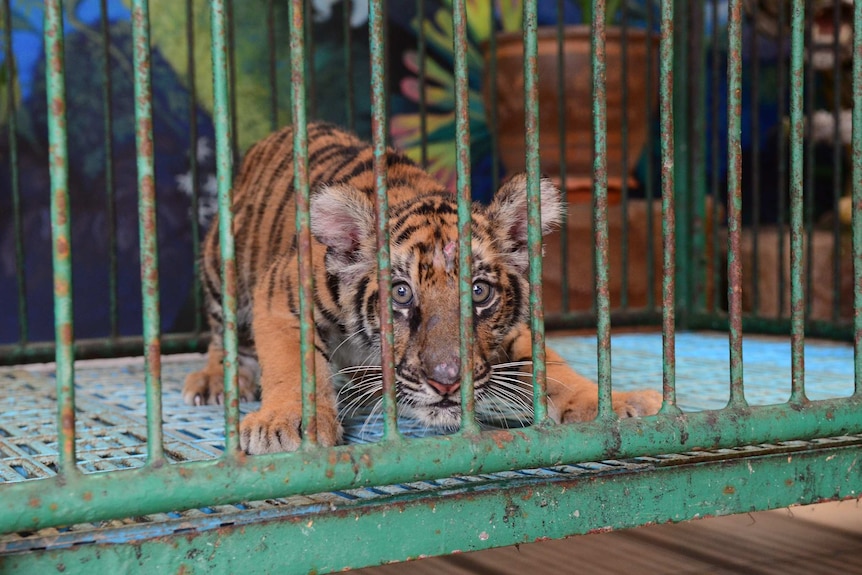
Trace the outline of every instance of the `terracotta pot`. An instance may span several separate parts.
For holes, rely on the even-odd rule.
[[[566,102],[566,167],[568,188],[571,196],[591,185],[593,148],[592,133],[592,85],[590,27],[581,25],[566,27],[564,39],[564,75]],[[525,165],[525,135],[523,53],[523,35],[519,32],[497,34],[498,73],[496,78],[499,145],[502,162],[510,173],[523,172]],[[652,110],[646,107],[647,79],[647,34],[645,30],[629,29],[627,50],[628,74],[625,83],[628,90],[628,170],[634,167],[647,140],[650,115],[658,108],[658,37],[652,36],[654,48],[652,55]],[[557,55],[558,44],[556,27],[538,30],[538,54],[541,170],[553,177],[560,173]],[[622,156],[623,94],[621,28],[611,27],[606,32],[607,156],[609,189],[620,188],[623,177]],[[490,107],[490,79],[485,78],[485,104]],[[490,56],[486,47],[486,63]]]

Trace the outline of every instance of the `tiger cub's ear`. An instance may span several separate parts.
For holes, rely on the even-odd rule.
[[[349,260],[351,255],[359,249],[364,241],[375,234],[375,212],[374,206],[366,195],[350,187],[341,185],[323,187],[311,196],[310,207],[311,232],[318,241],[330,248],[339,256]]]
[[[490,220],[498,231],[498,238],[504,251],[510,252],[516,264],[525,268],[527,264],[526,246],[527,242],[527,201],[526,178],[525,174],[519,174],[502,184],[486,212]],[[562,221],[562,213],[565,208],[559,189],[547,178],[541,178],[540,183],[541,209],[541,220],[542,234],[545,235],[556,229]]]

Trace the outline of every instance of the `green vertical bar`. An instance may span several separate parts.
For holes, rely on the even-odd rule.
[[[46,0],[45,7],[44,37],[47,62],[46,69],[46,83],[49,141],[49,166],[51,185],[52,258],[54,290],[54,313],[56,348],[56,378],[58,402],[58,451],[60,472],[68,475],[76,472],[75,437],[73,319],[72,308],[72,278],[69,209],[67,136],[63,25],[61,0]]]
[[[606,6],[604,0],[592,0],[592,74],[594,151],[593,180],[595,241],[596,291],[597,333],[598,347],[598,414],[600,418],[612,417],[611,386],[610,309],[609,286],[609,237],[607,217],[608,201],[606,122],[607,105],[606,82],[605,25]]]
[[[294,183],[296,207],[295,225],[297,230],[299,269],[299,312],[301,324],[300,334],[302,409],[303,449],[317,445],[317,395],[315,371],[315,362],[313,302],[313,283],[309,205],[308,147],[305,73],[306,59],[305,49],[304,0],[291,0],[289,5],[291,80],[290,86],[293,120]]]
[[[853,77],[852,148],[853,167],[852,172],[852,188],[853,206],[852,219],[853,241],[854,281],[854,369],[855,395],[862,395],[862,2],[854,2],[854,44]]]
[[[535,2],[525,2],[523,23],[525,47],[524,57],[525,130],[528,212],[527,210],[530,296],[534,398],[534,423],[543,423],[548,419],[547,408],[545,351],[544,344],[544,318],[541,289],[542,271],[542,249],[540,189],[539,142],[539,129],[537,7]]]
[[[664,404],[674,406],[676,402],[675,383],[675,312],[676,292],[675,288],[676,274],[676,222],[675,199],[674,99],[674,0],[661,0],[660,79],[660,125],[663,249],[662,310],[663,372],[663,386]]]
[[[10,4],[10,0],[3,0],[5,26],[4,49],[6,56],[8,74],[7,83],[7,98],[9,114],[8,127],[8,134],[9,156],[11,180],[10,185],[13,207],[13,222],[15,238],[15,251],[17,294],[17,310],[19,333],[19,344],[24,347],[28,340],[28,325],[27,312],[23,230],[21,216],[20,190],[18,168],[18,156],[16,94],[15,88],[18,82],[15,59],[12,49],[12,16]]]
[[[236,305],[236,274],[231,203],[232,163],[232,117],[228,89],[228,26],[225,2],[232,0],[213,0],[211,4],[211,24],[214,103],[213,116],[216,134],[216,158],[218,194],[219,242],[222,266],[222,297],[224,361],[225,447],[224,455],[229,458],[239,450],[238,425],[239,421],[238,364],[238,351]]]
[[[792,385],[791,402],[801,402],[805,401],[804,378],[804,352],[805,300],[803,258],[804,238],[803,216],[804,190],[803,174],[804,110],[803,88],[805,80],[804,75],[804,39],[805,13],[804,0],[793,0],[791,22],[791,43],[790,140],[791,153],[790,166],[791,288],[791,377]]]
[[[395,440],[400,438],[397,427],[396,394],[393,323],[391,304],[392,279],[388,227],[388,195],[386,167],[387,107],[385,48],[385,20],[383,0],[372,0],[369,5],[369,29],[371,45],[371,82],[372,134],[377,215],[378,276],[380,299],[382,385],[383,391],[384,439]]]
[[[153,463],[163,460],[161,386],[161,360],[159,292],[155,178],[152,127],[152,98],[150,68],[149,9],[147,0],[134,0],[132,7],[132,21],[135,110],[135,130],[137,158],[139,236],[141,256],[141,273],[143,304],[143,329],[147,410],[147,420],[148,462]]]
[[[730,354],[730,393],[729,406],[744,406],[742,339],[742,277],[741,254],[741,183],[742,179],[741,136],[742,48],[742,0],[729,0],[728,41],[729,46],[727,111],[728,121],[728,281],[729,334]]]
[[[104,135],[106,215],[108,228],[109,272],[108,279],[110,335],[113,339],[118,336],[117,275],[117,243],[113,156],[112,84],[110,62],[110,30],[107,9],[107,0],[100,0],[100,14],[102,37],[103,111],[104,109],[103,128]]]
[[[459,264],[459,284],[460,318],[459,324],[461,369],[462,432],[474,432],[478,430],[474,408],[473,351],[474,339],[472,289],[471,184],[469,105],[467,53],[467,20],[465,0],[456,0],[453,4],[453,35],[455,87],[456,151],[456,181],[458,198]]]

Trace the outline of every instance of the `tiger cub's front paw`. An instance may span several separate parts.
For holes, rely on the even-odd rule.
[[[642,391],[621,392],[613,394],[613,408],[616,414],[621,418],[649,416],[657,413],[661,407],[663,399],[661,394],[654,390],[640,390]]]
[[[189,405],[222,405],[224,401],[224,372],[221,366],[215,367],[209,365],[202,370],[189,374],[186,378],[182,393],[184,402]],[[239,394],[242,401],[256,401],[256,386],[254,380],[254,373],[245,366],[239,366],[238,373]]]
[[[295,451],[300,447],[302,438],[301,419],[301,413],[274,409],[261,409],[260,411],[249,414],[242,421],[240,427],[240,446],[243,451],[249,454],[259,454]],[[341,440],[342,428],[333,412],[320,408],[317,415],[318,445],[326,447],[333,446]]]

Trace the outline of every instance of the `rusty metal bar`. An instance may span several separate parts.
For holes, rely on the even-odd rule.
[[[72,294],[71,236],[68,179],[68,165],[63,21],[61,0],[45,0],[44,36],[46,60],[46,81],[49,147],[49,166],[51,185],[52,262],[54,289],[54,313],[56,348],[56,372],[58,411],[58,466],[61,473],[70,476],[76,474],[75,439],[74,369]]]
[[[607,104],[606,81],[605,20],[606,8],[604,0],[592,0],[592,11],[591,34],[593,108],[592,112],[594,157],[593,162],[593,218],[595,234],[595,247],[594,256],[596,277],[595,284],[595,296],[597,320],[598,361],[598,418],[607,419],[614,415],[611,400],[611,343],[609,269],[608,192],[607,155]]]
[[[453,15],[453,40],[455,91],[456,155],[456,180],[458,200],[459,299],[460,305],[459,331],[460,341],[459,352],[461,359],[461,432],[472,433],[479,431],[475,416],[475,402],[473,373],[474,317],[472,296],[473,280],[472,264],[471,203],[471,173],[468,70],[467,59],[467,17],[465,0],[455,0],[452,5]]]
[[[239,419],[237,307],[236,267],[233,232],[233,215],[231,197],[232,173],[232,109],[229,98],[229,50],[228,46],[229,28],[226,11],[232,0],[213,0],[211,6],[211,53],[213,68],[214,119],[216,134],[216,156],[218,191],[219,247],[221,256],[223,336],[224,357],[225,452],[223,456],[229,458],[239,451],[239,436],[238,429]]]
[[[293,161],[296,210],[295,222],[297,237],[297,251],[299,263],[299,315],[301,324],[300,335],[302,410],[302,446],[305,450],[318,444],[317,422],[317,391],[315,365],[313,298],[313,276],[309,206],[309,179],[308,156],[307,115],[305,72],[307,62],[305,41],[304,0],[291,0],[289,4],[291,81],[290,85],[293,125]]]
[[[858,434],[862,431],[862,396],[822,401],[813,401],[801,410],[791,405],[755,406],[748,410],[730,409],[623,419],[611,422],[599,421],[577,425],[534,426],[513,432],[506,430],[482,433],[471,441],[453,441],[451,437],[429,437],[396,443],[347,445],[328,450],[261,455],[252,460],[216,460],[179,463],[163,467],[156,475],[148,468],[124,470],[120,473],[95,473],[69,480],[59,477],[0,485],[0,533],[58,525],[150,514],[157,512],[330,491],[361,486],[379,486],[459,475],[484,474],[520,468],[535,468],[567,462],[586,462],[722,448]],[[129,493],[147,493],[149,497],[129,497]],[[715,492],[715,483],[704,488]],[[805,483],[794,477],[793,485]],[[859,476],[858,465],[851,475]],[[847,477],[846,467],[838,469]]]
[[[391,302],[392,280],[389,237],[388,190],[386,153],[387,131],[387,103],[385,50],[386,46],[384,4],[383,0],[372,0],[369,4],[369,32],[371,44],[371,88],[373,161],[377,210],[378,284],[379,282],[381,360],[383,393],[384,440],[396,440],[400,437],[397,427],[393,321]]]
[[[135,131],[137,159],[138,208],[143,308],[143,326],[147,412],[147,431],[148,463],[153,464],[159,463],[164,459],[162,430],[161,377],[161,341],[156,202],[152,108],[151,63],[149,27],[149,4],[147,0],[135,0],[132,5],[132,20],[135,116]]]
[[[536,3],[525,1],[523,14],[524,40],[524,81],[526,170],[528,207],[527,211],[530,295],[530,325],[532,336],[532,349],[534,423],[543,423],[548,419],[547,408],[545,350],[544,339],[544,315],[541,290],[542,270],[541,198],[540,189],[539,140],[538,58],[538,24]]]
[[[793,0],[791,18],[790,146],[791,150],[790,173],[791,295],[791,383],[792,389],[790,401],[796,403],[805,402],[804,375],[804,352],[805,306],[803,256],[804,244],[803,211],[804,195],[803,169],[804,115],[803,105],[804,67],[804,23],[805,19],[804,0]],[[836,284],[836,298],[839,291]]]
[[[727,191],[728,257],[728,290],[730,361],[730,393],[729,406],[735,407],[744,406],[742,342],[742,278],[741,245],[741,196],[742,188],[741,112],[742,72],[742,0],[730,0],[728,4],[728,39],[729,43],[727,111],[728,119],[728,187]]]
[[[676,404],[675,372],[675,338],[676,278],[676,234],[674,128],[674,73],[673,69],[674,57],[674,0],[661,0],[660,76],[660,128],[663,246],[662,313],[663,393],[664,405],[669,406]]]

